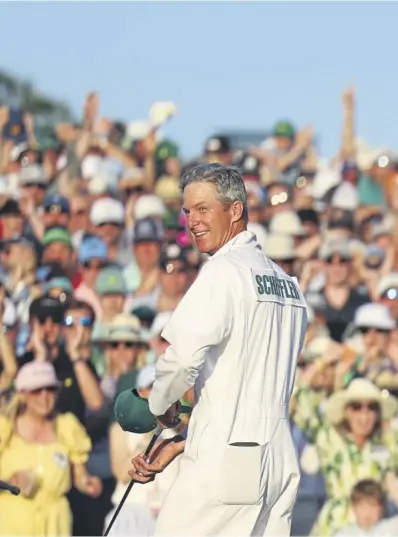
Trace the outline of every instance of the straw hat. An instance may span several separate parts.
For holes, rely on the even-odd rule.
[[[359,401],[372,401],[376,402],[380,405],[382,420],[390,420],[396,413],[398,409],[398,401],[393,397],[389,396],[388,392],[382,391],[367,379],[361,378],[352,380],[347,389],[336,392],[327,400],[326,407],[326,414],[330,422],[334,425],[340,424],[344,419],[344,412],[347,405],[352,402]]]

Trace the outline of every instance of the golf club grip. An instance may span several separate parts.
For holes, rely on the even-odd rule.
[[[132,478],[117,508],[109,524],[104,533],[104,537],[108,536],[111,529],[115,521],[127,498],[135,482]],[[160,434],[161,428],[159,433],[158,431],[159,427],[157,427],[144,453],[144,459],[148,456]]]

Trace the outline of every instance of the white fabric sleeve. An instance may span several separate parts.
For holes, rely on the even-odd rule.
[[[152,413],[156,416],[162,415],[193,386],[203,366],[210,348],[218,345],[228,338],[233,325],[233,309],[231,288],[233,283],[228,275],[229,264],[222,260],[214,259],[205,264],[198,276],[176,309],[169,323],[165,328],[161,335],[171,344],[157,362],[156,379],[149,397],[149,407]]]

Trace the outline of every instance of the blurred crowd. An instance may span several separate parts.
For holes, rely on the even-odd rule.
[[[113,418],[113,403],[119,392],[133,387],[147,397],[155,378],[156,360],[169,345],[161,335],[173,312],[207,259],[194,249],[181,207],[180,175],[200,162],[217,162],[239,166],[245,181],[248,196],[249,230],[255,233],[266,254],[298,279],[308,303],[309,327],[299,362],[291,405],[291,422],[303,474],[293,517],[292,535],[392,535],[398,531],[398,199],[398,155],[390,148],[372,148],[356,135],[356,101],[354,89],[349,87],[342,95],[342,137],[335,156],[326,160],[319,156],[313,127],[298,129],[288,121],[279,121],[259,145],[237,144],[226,134],[208,137],[200,155],[189,161],[182,159],[178,145],[164,135],[178,108],[172,102],[155,102],[145,121],[120,122],[101,117],[99,95],[91,92],[84,101],[81,124],[60,123],[39,137],[34,117],[21,111],[19,123],[7,107],[0,108],[0,350],[0,478],[22,488],[18,498],[0,490],[0,535],[101,535],[128,485],[131,458],[145,449],[149,437],[123,431]],[[178,458],[149,485],[134,487],[110,535],[151,536],[161,504],[178,470]],[[193,392],[188,391],[183,402],[193,406]],[[187,426],[189,416],[180,423],[179,431]]]

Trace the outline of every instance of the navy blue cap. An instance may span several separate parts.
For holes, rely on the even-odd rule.
[[[149,217],[148,217],[137,220],[134,227],[133,242],[136,244],[143,242],[161,242],[163,237],[163,229],[161,225],[159,225],[157,221]]]
[[[58,194],[51,194],[46,197],[43,204],[44,211],[50,213],[65,213],[70,214],[70,206],[69,202],[67,198]]]

